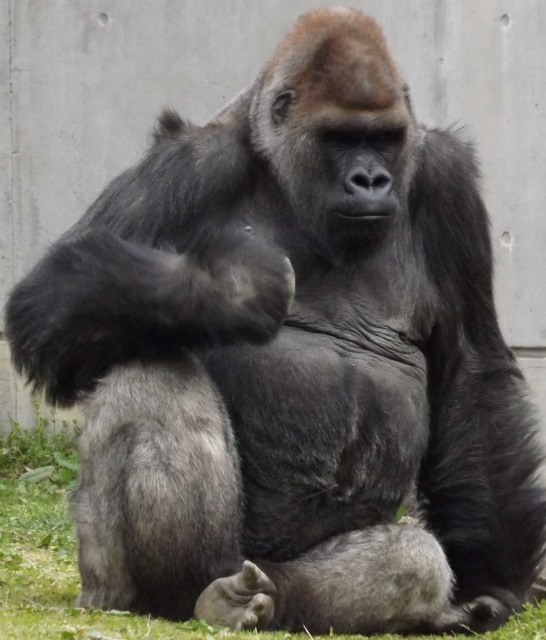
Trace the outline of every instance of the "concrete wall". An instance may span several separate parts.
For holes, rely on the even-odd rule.
[[[45,248],[81,215],[108,180],[139,158],[148,143],[147,135],[161,106],[170,105],[201,124],[221,105],[250,82],[298,14],[325,3],[306,0],[37,0],[0,0],[0,298],[34,264]],[[477,143],[483,166],[485,195],[492,217],[497,268],[496,277],[497,301],[502,326],[509,343],[517,350],[540,405],[546,413],[546,104],[546,2],[542,0],[363,0],[350,3],[371,13],[383,25],[402,72],[411,85],[418,118],[432,125],[466,124]],[[24,424],[30,421],[27,395],[9,368],[6,346],[0,341],[0,427],[7,425],[7,416],[17,417]]]

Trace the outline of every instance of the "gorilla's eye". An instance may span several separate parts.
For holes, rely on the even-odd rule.
[[[405,128],[400,127],[373,134],[368,137],[368,143],[379,151],[388,151],[393,150],[393,151],[401,146],[404,140],[405,132]]]
[[[286,90],[279,94],[274,101],[271,111],[273,121],[277,124],[280,124],[287,118],[288,110],[296,95],[293,90]]]

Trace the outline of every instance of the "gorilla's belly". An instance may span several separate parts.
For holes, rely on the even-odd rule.
[[[342,344],[329,336],[285,328],[276,340],[266,347],[234,347],[216,351],[207,358],[207,365],[228,405],[241,456],[245,491],[245,545],[247,554],[285,559],[335,533],[391,519],[414,479],[425,448],[428,432],[428,409],[426,399],[426,373],[424,359],[417,352],[412,364],[362,350],[350,344]]]

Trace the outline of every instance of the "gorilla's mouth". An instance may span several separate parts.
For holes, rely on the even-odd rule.
[[[336,211],[335,214],[338,217],[345,220],[372,221],[386,220],[392,218],[394,214],[392,211],[388,210],[389,211],[381,212],[374,211],[372,212],[346,212]]]
[[[346,197],[338,198],[330,202],[328,208],[331,214],[338,218],[345,220],[366,222],[381,221],[386,221],[392,218],[395,214],[397,210],[397,203],[395,198],[391,196],[380,198],[350,198]]]

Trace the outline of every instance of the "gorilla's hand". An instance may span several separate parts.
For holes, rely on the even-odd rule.
[[[272,338],[287,315],[295,293],[295,277],[290,261],[276,249],[244,232],[233,231],[200,236],[181,258],[179,269],[180,279],[176,297],[182,303],[179,308],[182,316],[193,322],[189,315],[193,316],[203,331],[208,326],[212,337],[221,342],[243,341],[264,342]]]
[[[504,589],[493,588],[488,590],[488,594],[477,597],[470,601],[453,606],[450,612],[443,614],[430,631],[444,633],[448,632],[472,635],[489,631],[494,631],[504,624],[509,617],[521,610],[521,603],[513,593]]]
[[[466,626],[471,633],[483,633],[496,630],[505,623],[509,616],[516,612],[520,607],[519,603],[515,597],[510,592],[506,592],[507,595],[512,597],[502,599],[491,595],[483,595],[464,605],[463,608],[469,616],[469,620]],[[509,604],[508,600],[514,599],[513,603]]]

